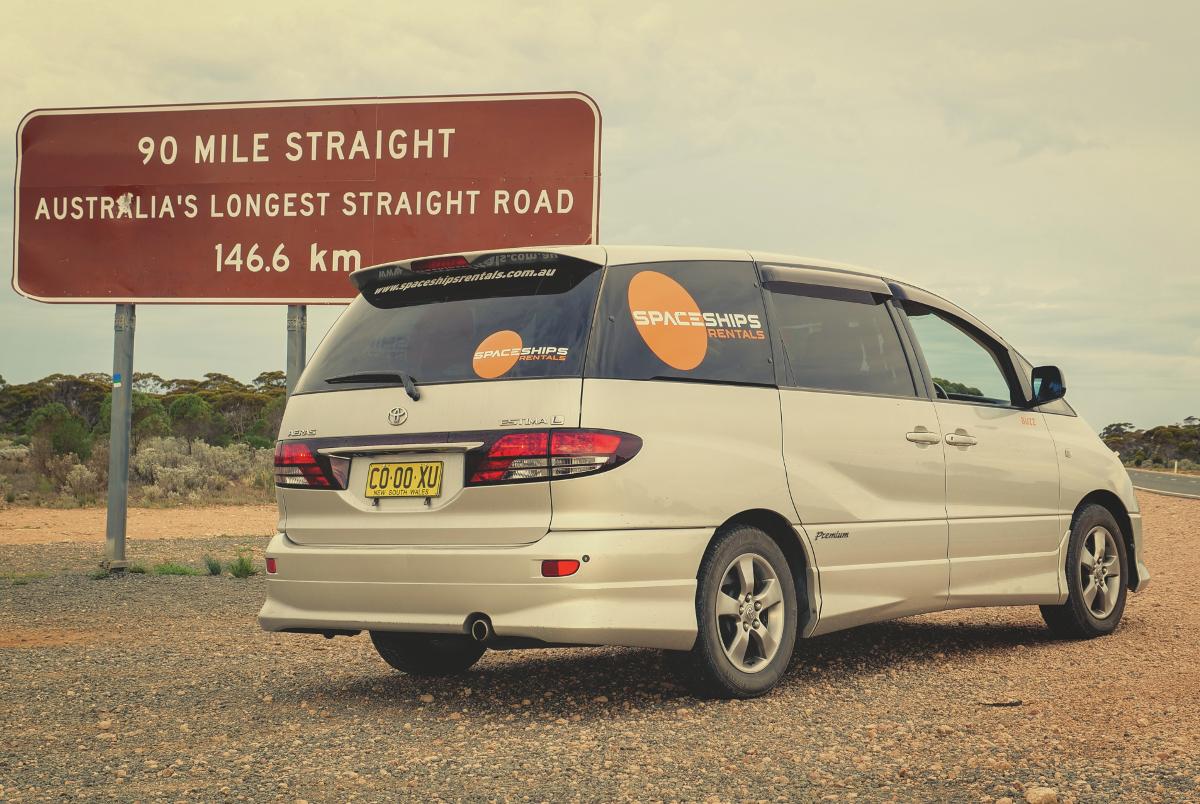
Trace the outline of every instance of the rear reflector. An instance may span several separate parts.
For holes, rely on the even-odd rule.
[[[276,444],[274,460],[274,472],[276,485],[281,487],[331,489],[344,489],[348,477],[349,459],[321,455],[315,452],[308,443],[301,441],[280,442]]]
[[[580,429],[556,429],[547,431],[531,431],[503,434],[468,455],[468,485],[479,485],[552,480],[604,471],[616,467],[631,459],[641,449],[641,439],[629,434],[609,431]]]
[[[266,557],[266,570],[267,574],[276,574],[277,568],[276,563],[276,559],[272,557]]]
[[[564,577],[572,575],[578,571],[581,563],[577,560],[544,560],[541,565],[541,573],[543,577]]]

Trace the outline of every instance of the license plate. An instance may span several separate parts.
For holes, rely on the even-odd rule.
[[[367,498],[397,497],[437,497],[441,495],[443,468],[443,461],[431,462],[379,463],[372,463],[369,468],[365,492]]]

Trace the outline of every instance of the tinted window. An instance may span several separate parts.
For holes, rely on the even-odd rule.
[[[601,276],[600,266],[550,254],[551,262],[514,269],[473,269],[449,271],[420,277],[409,274],[395,277],[386,284],[366,288],[332,327],[306,370],[296,391],[303,393],[379,384],[375,382],[329,384],[326,380],[367,372],[408,372],[418,384],[528,378],[581,376],[585,350]]]
[[[791,374],[791,382],[799,387],[898,396],[916,396],[916,390],[897,330],[885,304],[886,297],[865,291],[787,283],[768,283],[772,329],[781,340]]]
[[[753,264],[735,262],[672,262],[609,267],[605,278],[598,321],[598,336],[590,352],[588,376],[623,379],[673,379],[770,385],[775,384],[762,299]]]
[[[954,400],[1009,405],[1012,397],[1006,374],[995,352],[995,347],[968,327],[933,309],[910,302],[904,306],[935,383],[939,397]]]

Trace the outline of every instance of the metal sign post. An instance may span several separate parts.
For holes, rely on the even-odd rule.
[[[287,310],[286,378],[286,393],[290,397],[304,368],[306,361],[306,347],[307,309],[306,305],[288,305]]]
[[[133,356],[136,314],[134,304],[117,304],[115,308],[113,377],[110,431],[105,561],[104,566],[112,570],[124,570],[128,565],[125,555],[129,455],[132,408]]]

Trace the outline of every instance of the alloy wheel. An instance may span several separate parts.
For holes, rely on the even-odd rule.
[[[756,553],[745,553],[735,558],[725,570],[715,601],[717,628],[726,657],[738,670],[749,673],[757,672],[768,666],[777,654],[785,631],[785,609],[780,581],[775,571],[766,559]]]

